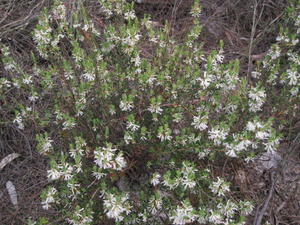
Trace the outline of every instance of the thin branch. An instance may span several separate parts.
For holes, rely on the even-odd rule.
[[[268,195],[263,205],[262,206],[261,211],[260,208],[261,206],[258,207],[256,212],[255,217],[253,224],[254,225],[261,225],[262,219],[268,207],[270,201],[273,195],[275,189],[275,185],[276,181],[275,176],[276,172],[274,171],[272,171],[270,176],[271,178],[271,187]]]
[[[252,59],[251,54],[252,56],[253,47],[254,37],[256,32],[256,28],[261,18],[263,10],[263,8],[262,8],[258,17],[257,19],[257,11],[259,3],[257,0],[254,0],[254,9],[253,13],[252,24],[250,40],[248,54],[248,67],[247,74],[248,82],[250,79],[250,74],[252,71]]]

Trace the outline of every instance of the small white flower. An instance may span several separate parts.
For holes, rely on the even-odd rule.
[[[211,215],[209,217],[209,221],[213,223],[214,224],[223,224],[224,220],[223,222],[223,218],[222,215],[218,212],[210,210]]]
[[[198,154],[198,158],[201,159],[202,159],[209,155],[210,151],[209,149],[204,149],[204,150],[199,152]]]
[[[134,11],[130,11],[128,12],[127,12],[124,14],[124,18],[127,20],[131,19],[135,19],[136,17],[136,16]]]
[[[252,122],[249,121],[247,124],[246,129],[249,131],[255,131],[256,129],[256,125]]]
[[[256,71],[252,71],[251,74],[252,77],[255,78],[259,78],[261,75],[261,73]]]
[[[53,147],[52,148],[53,139],[52,141],[49,137],[45,137],[47,138],[45,139],[42,147],[41,152],[42,153],[44,154],[49,152],[51,151]]]
[[[265,101],[266,95],[265,90],[261,88],[256,87],[251,89],[249,93],[249,111],[251,112],[255,112],[263,110],[261,108]]]
[[[217,206],[221,213],[226,216],[230,218],[230,217],[234,216],[234,213],[238,210],[238,206],[233,202],[230,200],[229,199],[226,203],[226,204],[219,203]]]
[[[158,209],[159,211],[162,207],[162,200],[160,196],[161,195],[155,195],[150,198],[149,206],[149,210],[153,216],[154,215],[158,212]]]
[[[241,210],[243,215],[248,215],[253,211],[254,207],[252,203],[248,201],[244,201],[246,202],[241,202]]]
[[[96,74],[85,72],[87,73],[85,73],[81,76],[88,81],[94,81],[96,76],[94,75]]]
[[[23,79],[23,83],[26,84],[32,84],[32,76],[27,76]]]
[[[256,138],[259,139],[263,140],[268,138],[270,135],[268,132],[264,131],[257,131],[255,135]]]
[[[133,138],[130,134],[126,132],[124,136],[124,140],[126,144],[130,144],[134,139]]]
[[[220,52],[220,53],[216,55],[216,59],[217,63],[222,63],[224,59],[224,55],[221,54],[224,52]]]
[[[73,173],[74,167],[67,163],[66,163],[61,166],[58,167],[61,169],[61,174],[64,178],[65,181],[66,179],[66,181],[71,179],[73,176],[72,171]]]
[[[108,218],[112,218],[116,220],[118,222],[122,221],[124,218],[124,214],[128,215],[130,213],[131,209],[131,207],[128,202],[128,195],[126,194],[115,195],[109,193],[104,195],[104,199],[103,204],[104,204],[105,212]]]
[[[155,186],[159,184],[160,183],[161,175],[158,173],[154,173],[150,182],[153,186]]]
[[[212,139],[213,140],[215,145],[219,145],[221,144],[223,140],[225,140],[228,134],[228,131],[224,130],[226,129],[216,127],[214,128],[212,128],[211,131],[207,132],[209,133],[209,139]]]
[[[162,114],[163,110],[160,105],[161,104],[151,104],[148,109],[151,113],[153,113]]]
[[[156,136],[162,141],[166,141],[166,140],[170,141],[172,138],[172,136],[165,132],[161,132],[163,133],[160,133]]]
[[[133,102],[127,101],[123,101],[123,100],[121,101],[119,106],[122,111],[131,111],[134,107]]]
[[[194,116],[193,119],[193,121],[191,125],[195,127],[194,128],[199,130],[202,131],[206,129],[207,129],[208,125],[207,126],[208,116]]]
[[[75,122],[71,120],[66,120],[68,121],[64,121],[62,125],[63,125],[63,129],[62,127],[63,130],[68,130],[74,128],[76,124],[75,123]]]
[[[117,155],[114,153],[118,150],[114,148],[113,149],[111,144],[107,144],[107,146],[105,147],[97,148],[94,152],[95,158],[94,162],[98,165],[100,169],[111,169],[120,170],[126,167],[126,162],[122,154],[123,153],[120,153]]]
[[[97,180],[99,180],[107,174],[96,171],[93,171],[92,174]]]
[[[126,167],[127,164],[125,159],[121,153],[119,153],[115,159],[116,165],[117,163],[116,170],[121,170],[121,169]]]
[[[220,197],[221,196],[225,196],[225,192],[229,192],[230,191],[229,186],[222,178],[217,177],[217,181],[213,182],[210,186],[211,191],[215,194]]]
[[[126,130],[127,129],[128,129],[132,131],[133,132],[137,131],[140,127],[139,125],[135,124],[132,122],[127,122]]]
[[[55,202],[54,195],[56,194],[57,190],[53,187],[51,187],[48,191],[46,195],[46,197],[45,201],[43,201],[41,202],[42,206],[43,209],[47,210],[49,209],[51,205],[50,204]]]
[[[39,100],[39,97],[35,95],[31,95],[33,96],[29,96],[29,100],[32,102],[35,102],[38,98]]]
[[[194,221],[198,218],[197,217],[196,213],[195,213],[193,208],[190,203],[186,202],[185,202],[181,205],[183,206],[177,206],[177,208],[173,213],[173,215],[169,218],[173,220],[173,224],[178,225],[182,225],[193,222]]]
[[[53,169],[47,170],[48,175],[47,175],[50,180],[56,180],[60,178],[63,174],[58,170],[54,168],[51,168]]]
[[[24,125],[22,116],[21,116],[19,113],[13,121],[13,123],[16,123],[18,128],[22,130],[24,129]]]
[[[207,89],[210,85],[210,84],[214,82],[216,78],[214,75],[210,74],[205,71],[203,75],[203,77],[197,78],[196,81],[200,81],[200,85],[204,88],[202,89]]]

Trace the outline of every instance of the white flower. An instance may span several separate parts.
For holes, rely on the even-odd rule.
[[[43,144],[41,149],[41,153],[45,154],[46,153],[50,152],[51,151],[53,147],[52,146],[53,140],[49,139],[49,137],[46,137]]]
[[[122,221],[124,218],[124,214],[128,215],[130,213],[131,207],[128,202],[128,196],[129,195],[125,194],[116,195],[108,193],[109,194],[105,194],[103,204],[104,204],[105,212],[108,218],[112,218],[116,220],[118,222]]]
[[[264,131],[257,131],[255,135],[256,138],[259,139],[263,140],[268,138],[270,135],[268,132]]]
[[[216,127],[215,128],[211,128],[213,129],[207,133],[209,133],[209,139],[212,139],[213,140],[215,145],[219,145],[221,144],[223,140],[225,140],[228,134],[228,132],[224,129]]]
[[[256,125],[252,122],[249,121],[247,124],[246,129],[249,131],[255,131],[256,129]]]
[[[96,171],[93,171],[92,174],[97,180],[99,180],[107,174]]]
[[[237,157],[237,153],[247,150],[248,146],[249,146],[253,143],[251,141],[247,140],[242,140],[232,143],[224,143],[226,150],[225,154],[231,157]],[[236,139],[235,135],[233,135],[233,138]]]
[[[158,212],[158,209],[159,211],[162,207],[162,200],[159,194],[157,195],[155,195],[150,198],[149,206],[149,210],[153,216],[154,215]]]
[[[226,203],[226,204],[219,203],[217,206],[220,210],[220,213],[221,211],[222,215],[224,215],[228,217],[230,217],[234,216],[234,213],[238,210],[238,206],[233,202],[230,200],[229,199]]]
[[[154,173],[150,182],[153,186],[155,186],[159,184],[160,183],[161,175],[158,173]]]
[[[69,224],[76,225],[90,225],[93,220],[92,216],[91,214],[87,214],[87,212],[83,211],[86,209],[82,208],[76,208],[74,213],[72,214],[72,218],[68,218],[66,219]]]
[[[43,201],[41,202],[42,206],[43,209],[48,210],[50,207],[50,203],[54,203],[55,201],[54,196],[57,191],[54,187],[51,187],[48,191],[46,195],[46,197],[45,201]]]
[[[156,104],[158,103],[154,104],[151,104],[148,109],[151,113],[153,113],[162,114],[163,110],[160,106],[160,104]]]
[[[240,202],[241,206],[241,210],[243,215],[248,215],[253,211],[254,207],[252,203],[248,201],[244,201],[246,202]]]
[[[32,80],[32,76],[27,76],[23,79],[23,83],[26,84],[31,84],[32,82],[31,78]]]
[[[129,111],[133,109],[134,107],[133,102],[129,101],[122,101],[124,100],[121,101],[119,106],[122,111]]]
[[[135,124],[132,122],[127,122],[126,130],[127,129],[128,129],[132,131],[132,132],[136,131],[141,127],[139,125]]]
[[[122,154],[123,153],[120,153],[117,155],[114,153],[118,150],[114,148],[113,149],[111,144],[107,144],[107,146],[105,147],[97,148],[94,152],[95,158],[94,162],[98,165],[100,169],[111,169],[120,170],[126,167],[126,162]]]
[[[194,165],[189,162],[185,161],[184,161],[182,165],[183,165],[181,169],[182,178],[181,179],[181,184],[183,185],[184,189],[190,188],[194,188],[196,185],[195,178],[195,174],[197,170],[194,166]]]
[[[277,146],[279,145],[280,138],[276,138],[275,140],[270,141],[266,143],[264,143],[265,147],[265,148],[268,152],[272,152],[277,150]]]
[[[193,121],[191,125],[194,126],[195,129],[199,129],[201,131],[205,130],[208,126],[207,127],[208,116],[194,116],[193,119]]]
[[[287,69],[287,78],[289,79],[289,83],[287,84],[292,85],[297,85],[298,81],[299,83],[300,77],[300,73],[299,73],[295,70],[293,70],[289,69],[288,71]]]
[[[124,14],[124,18],[127,20],[131,19],[135,19],[136,17],[136,16],[134,11],[130,11],[128,12],[127,12]]]
[[[64,5],[62,4],[58,5],[56,8],[55,6],[53,12],[55,20],[56,19],[61,19],[61,20],[65,19],[66,13],[66,9]]]
[[[126,144],[130,144],[130,142],[132,142],[134,140],[132,136],[127,132],[124,134],[124,140]]]
[[[138,54],[136,57],[131,59],[131,63],[132,61],[136,67],[140,66],[141,62],[140,56]]]
[[[205,71],[203,75],[203,77],[195,79],[197,80],[195,81],[200,81],[200,85],[204,88],[202,89],[207,89],[210,85],[210,84],[214,82],[216,78],[214,75],[210,74],[209,74]]]
[[[153,85],[153,84],[157,79],[155,75],[151,75],[148,79],[147,82],[149,85]]]
[[[259,78],[261,75],[261,73],[256,71],[252,71],[251,74],[252,77],[255,78]]]
[[[72,171],[73,173],[74,168],[73,166],[67,163],[63,163],[65,164],[59,166],[59,167],[61,170],[61,174],[64,178],[64,180],[70,180],[73,176]]]
[[[223,219],[222,215],[218,212],[210,210],[211,215],[209,217],[209,221],[213,223],[214,224],[221,224],[223,223]]]
[[[58,170],[54,168],[53,168],[49,170],[47,170],[48,175],[47,175],[50,180],[55,180],[59,179],[62,175],[62,173]]]
[[[80,194],[80,189],[79,191],[80,184],[73,182],[69,182],[68,181],[67,186],[69,189],[70,191],[71,189],[73,199],[77,198],[76,194],[77,195]]]
[[[177,206],[177,208],[173,213],[173,215],[169,218],[173,220],[173,224],[178,225],[182,225],[193,222],[194,221],[197,219],[197,215],[195,213],[193,208],[190,203],[186,202],[185,202],[181,205],[183,206]]]
[[[18,128],[22,130],[24,129],[23,119],[21,115],[19,114],[18,113],[16,117],[13,121],[13,123],[16,123]]]
[[[266,97],[266,93],[265,93],[264,89],[256,87],[251,89],[249,93],[249,110],[250,112],[254,112],[261,111],[261,108],[264,103]]]
[[[39,97],[35,95],[30,96],[28,97],[31,102],[35,102],[38,98],[39,100]]]
[[[121,169],[126,167],[127,163],[126,164],[125,158],[124,158],[122,153],[119,153],[115,159],[116,165],[117,163],[116,170],[121,170]]]
[[[216,55],[216,59],[217,63],[222,63],[224,59],[224,55],[221,54],[224,52],[220,51],[222,52],[218,52],[220,53]]]
[[[210,150],[208,149],[204,149],[204,150],[199,152],[198,154],[198,158],[201,159],[205,158],[208,154],[209,155]]]
[[[94,75],[96,74],[85,72],[87,73],[85,73],[81,76],[88,81],[94,81],[96,76]]]
[[[217,177],[217,181],[213,182],[210,186],[211,191],[215,194],[220,197],[221,196],[225,196],[225,192],[226,192],[230,191],[229,186],[222,178]]]
[[[76,124],[75,123],[72,119],[71,119],[64,121],[62,125],[63,125],[63,129],[62,127],[63,130],[68,130],[74,128]]]
[[[247,124],[246,129],[249,131],[253,131],[253,132],[257,130],[258,129],[264,128],[263,127],[263,125],[258,121],[252,121],[254,122],[249,121]]]
[[[168,134],[170,133],[168,132],[161,132],[156,136],[162,141],[166,141],[166,140],[170,141],[172,138],[172,136]]]

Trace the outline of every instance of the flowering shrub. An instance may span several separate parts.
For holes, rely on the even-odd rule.
[[[288,11],[289,24],[294,23],[293,30],[282,29],[276,43],[271,48],[266,57],[249,79],[239,73],[239,60],[224,62],[222,41],[219,48],[208,54],[204,52],[198,38],[202,31],[198,17],[201,13],[200,3],[196,0],[191,12],[194,22],[184,42],[179,43],[171,37],[168,24],[162,29],[155,27],[149,17],[137,18],[132,4],[122,0],[99,0],[103,19],[119,22],[108,24],[104,31],[99,31],[81,4],[71,11],[63,1],[56,0],[50,11],[44,10],[33,33],[39,56],[33,56],[33,65],[30,71],[25,70],[11,57],[9,49],[3,45],[2,51],[6,77],[0,79],[1,102],[10,104],[2,106],[13,114],[12,123],[21,130],[36,126],[36,149],[50,159],[50,167],[47,173],[51,184],[42,195],[42,207],[46,210],[53,206],[64,216],[69,224],[92,224],[111,219],[117,224],[187,224],[193,222],[205,224],[245,224],[245,216],[251,213],[253,206],[248,200],[230,198],[231,185],[225,178],[215,177],[210,169],[203,162],[227,157],[240,158],[249,162],[261,151],[277,151],[282,129],[288,122],[277,118],[283,113],[295,118],[299,108],[299,56],[296,52],[299,34],[300,18],[296,13],[298,5]],[[16,100],[19,95],[26,96],[26,100],[20,103]],[[145,52],[144,44],[151,46],[151,52]],[[39,57],[43,58],[48,64],[39,64]],[[10,96],[16,99],[11,103]]]

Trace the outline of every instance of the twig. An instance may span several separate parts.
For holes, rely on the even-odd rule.
[[[277,172],[273,171],[271,173],[271,187],[268,195],[267,198],[263,204],[257,208],[254,220],[253,225],[261,225],[262,219],[266,211],[270,201],[273,195],[275,188],[276,179],[274,177],[276,173]],[[262,208],[260,207],[262,206]],[[261,211],[260,209],[261,208]]]
[[[254,38],[256,30],[258,23],[259,22],[262,15],[263,10],[262,8],[259,16],[258,19],[256,19],[257,15],[257,10],[259,2],[256,0],[254,0],[254,9],[253,13],[252,24],[250,40],[248,54],[248,67],[247,74],[248,82],[250,79],[250,74],[252,71],[252,57],[253,46]]]
[[[17,29],[21,29],[28,24],[29,20],[37,16],[37,15],[33,13],[35,10],[41,8],[45,1],[46,0],[43,0],[40,2],[35,6],[31,9],[27,16],[23,18],[12,22],[5,25],[1,27],[0,28],[0,37],[2,37],[7,33]]]

